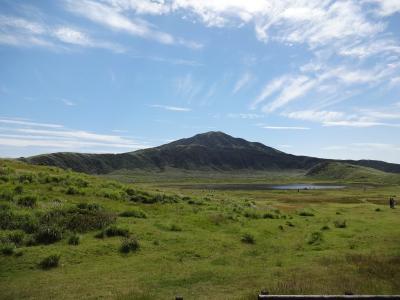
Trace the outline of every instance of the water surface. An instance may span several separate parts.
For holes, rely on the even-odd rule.
[[[342,185],[320,184],[307,184],[298,183],[294,184],[281,184],[283,185],[275,184],[197,184],[181,185],[177,185],[177,187],[188,189],[195,189],[218,190],[317,190],[338,189],[342,189],[346,187]]]

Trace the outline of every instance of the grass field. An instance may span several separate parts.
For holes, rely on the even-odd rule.
[[[133,299],[171,299],[178,294],[187,299],[255,299],[258,292],[264,289],[276,294],[341,294],[348,292],[363,294],[400,294],[400,208],[388,209],[388,198],[393,195],[400,195],[399,178],[393,175],[389,184],[375,184],[369,180],[354,182],[348,178],[339,182],[347,184],[348,188],[341,190],[304,190],[298,191],[258,190],[228,190],[198,189],[194,186],[177,186],[204,183],[241,183],[338,182],[334,180],[305,177],[300,173],[276,174],[172,174],[113,174],[112,178],[122,180],[126,183],[45,167],[32,166],[13,161],[1,160],[0,165],[0,299],[39,299],[54,298],[63,299],[98,298]],[[54,260],[42,261],[50,255],[56,255]]]

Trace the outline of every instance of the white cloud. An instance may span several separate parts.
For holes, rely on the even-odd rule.
[[[342,112],[332,111],[322,111],[308,110],[305,110],[301,111],[296,111],[282,114],[285,116],[292,119],[305,120],[303,121],[321,122],[323,123],[327,122],[331,122],[337,120],[343,119],[346,115]]]
[[[261,127],[265,129],[280,130],[308,130],[311,129],[307,127],[291,126],[263,126]]]
[[[282,115],[292,119],[321,123],[322,126],[329,127],[337,126],[344,127],[352,127],[365,128],[378,126],[391,127],[400,127],[400,124],[384,122],[387,120],[391,120],[400,119],[400,112],[392,111],[391,112],[383,111],[360,109],[355,113],[348,113],[337,111],[327,111],[309,110],[295,111],[282,113]]]
[[[151,105],[151,107],[156,108],[160,108],[165,110],[181,112],[187,112],[192,110],[190,108],[182,107],[171,106],[163,105],[153,104],[155,105]]]
[[[103,2],[97,2],[89,0],[73,1],[69,0],[67,3],[67,8],[74,13],[82,16],[92,21],[112,29],[115,30],[125,32],[132,35],[156,41],[168,45],[176,44],[185,46],[190,48],[197,49],[202,47],[202,44],[191,41],[187,41],[181,38],[176,38],[172,35],[168,33],[155,29],[155,26],[145,21],[138,18],[133,19],[126,16],[123,13],[125,9],[137,8],[138,6],[132,3],[129,7],[126,5],[117,5],[118,1],[111,2],[112,5],[108,5]],[[142,13],[146,12],[146,9],[142,9]]]
[[[10,119],[0,118],[0,123],[15,125],[20,125],[29,126],[40,127],[57,128],[61,128],[64,126],[56,124],[40,123],[34,122],[18,119]]]
[[[259,95],[253,102],[251,106],[253,110],[258,104],[262,102],[273,94],[277,92],[282,87],[285,82],[289,80],[288,76],[283,76],[273,80],[265,85],[263,89]]]
[[[191,74],[187,74],[184,76],[178,77],[173,80],[174,88],[178,97],[182,98],[188,102],[186,103],[190,103],[203,89],[203,84],[194,79],[192,75]]]
[[[0,25],[2,29],[0,32],[0,43],[20,47],[43,47],[49,49],[58,51],[63,50],[68,50],[67,45],[72,45],[84,47],[101,48],[110,50],[116,52],[123,52],[126,50],[123,47],[116,43],[112,43],[104,41],[98,41],[93,39],[83,32],[77,29],[64,26],[59,27],[55,26],[45,25],[41,23],[13,16],[8,16],[0,15]]]
[[[253,76],[249,73],[248,74],[247,72],[243,74],[236,83],[232,92],[234,94],[235,94],[241,90],[244,87],[252,80]]]
[[[400,2],[397,0],[369,0],[366,2],[369,2],[376,3],[378,7],[377,7],[376,11],[379,15],[386,16],[392,15],[392,14],[400,12]]]
[[[70,106],[75,106],[76,104],[76,103],[68,99],[61,98],[63,99],[60,99],[65,105]]]
[[[361,119],[362,120],[350,120],[334,121],[330,121],[324,122],[323,126],[330,127],[334,126],[347,127],[352,127],[363,128],[379,126],[390,127],[400,127],[400,124],[395,124],[387,123],[372,121],[365,120],[365,121]]]
[[[231,113],[227,115],[229,116],[227,117],[231,118],[235,118],[248,119],[256,119],[264,117],[264,115],[259,114],[245,113],[241,113],[233,114],[235,113]]]
[[[114,135],[95,133],[83,130],[73,130],[65,128],[63,125],[42,123],[22,120],[18,119],[7,119],[1,118],[0,122],[9,125],[9,127],[0,127],[0,146],[15,148],[24,148],[35,147],[39,153],[55,151],[76,151],[80,152],[89,149],[100,152],[118,152],[139,149],[149,147],[144,143],[140,143],[134,140],[118,135]]]
[[[306,93],[316,85],[317,81],[306,76],[298,76],[300,77],[293,78],[285,84],[280,93],[274,100],[267,105],[261,109],[265,112],[272,112],[294,100],[305,95]]]

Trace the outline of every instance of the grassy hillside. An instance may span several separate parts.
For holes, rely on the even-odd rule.
[[[50,167],[34,166],[14,161],[0,159],[0,299],[37,299],[52,298],[65,299],[88,298],[143,299],[172,299],[176,294],[191,299],[254,299],[258,291],[265,288],[274,293],[317,293],[340,294],[346,292],[380,294],[400,293],[400,209],[390,210],[387,206],[388,196],[400,193],[399,185],[370,188],[352,187],[344,190],[318,191],[225,191],[178,189],[174,183],[155,180],[140,184],[126,184]]]
[[[351,182],[364,182],[393,184],[394,183],[400,183],[400,176],[396,174],[388,173],[375,169],[366,167],[349,164],[345,163],[333,162],[325,162],[317,165],[309,170],[306,175],[315,178],[330,180],[339,180]]]
[[[55,153],[39,155],[22,159],[20,160],[34,164],[60,167],[90,174],[108,174],[126,170],[133,171],[163,171],[176,170],[200,172],[235,172],[239,171],[250,172],[283,172],[303,170],[305,171],[319,164],[333,161],[314,157],[300,156],[288,154],[256,142],[250,142],[240,138],[233,137],[221,132],[207,132],[156,147],[120,154],[93,154],[71,153]],[[337,161],[351,164],[368,167],[387,172],[400,173],[400,165],[388,163],[381,161],[360,160],[358,161]]]

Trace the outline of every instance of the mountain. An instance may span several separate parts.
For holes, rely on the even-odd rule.
[[[271,171],[288,170],[308,170],[323,162],[334,161],[325,159],[303,156],[299,156],[288,154],[256,142],[250,142],[240,138],[236,138],[221,132],[209,132],[182,139],[157,147],[119,154],[86,154],[65,152],[46,154],[19,159],[32,164],[55,166],[76,171],[94,174],[104,174],[123,169],[130,170],[140,169],[151,170],[165,170],[171,168],[190,170],[209,170],[220,171],[243,170],[267,170]],[[354,161],[338,161],[355,165],[364,166],[387,172],[400,173],[400,165],[377,161],[364,160]]]

